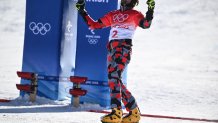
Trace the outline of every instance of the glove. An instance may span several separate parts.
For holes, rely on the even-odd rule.
[[[148,10],[152,10],[153,11],[155,7],[155,1],[153,0],[147,0]]]
[[[84,11],[85,7],[85,1],[83,0],[78,0],[77,4],[76,2],[76,7],[79,12],[80,12]]]

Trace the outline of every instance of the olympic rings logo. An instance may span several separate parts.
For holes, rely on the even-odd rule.
[[[50,31],[51,27],[52,26],[48,23],[43,24],[43,23],[40,22],[36,24],[35,22],[31,22],[29,25],[29,29],[34,33],[32,34],[39,35],[37,34],[46,35],[46,33]]]
[[[124,22],[127,18],[128,20],[129,15],[128,14],[124,14],[118,13],[120,14],[115,14],[113,17],[113,21],[115,22],[119,21],[117,22]]]
[[[89,44],[97,44],[98,43],[98,39],[93,38],[89,38],[88,40]]]

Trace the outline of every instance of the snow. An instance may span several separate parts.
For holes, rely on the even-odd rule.
[[[187,1],[181,0],[156,0],[156,5],[154,19],[151,28],[147,30],[138,29],[135,34],[134,38],[132,59],[128,69],[128,88],[136,98],[141,110],[142,114],[150,114],[185,117],[212,119],[218,119],[218,28],[218,0],[191,0]],[[104,114],[86,112],[86,110],[93,109],[99,110],[103,109],[97,105],[89,104],[82,105],[77,109],[72,107],[69,101],[52,101],[44,98],[38,97],[35,103],[28,102],[28,96],[23,99],[19,97],[19,92],[14,85],[20,81],[16,74],[16,70],[21,70],[22,60],[22,51],[24,36],[25,6],[25,0],[0,0],[0,54],[1,58],[0,63],[0,78],[1,82],[0,91],[0,99],[12,99],[11,103],[0,103],[0,119],[1,123],[10,123],[14,122],[21,123],[34,123],[38,122],[49,123],[58,123],[62,122],[69,123],[100,123],[99,119]],[[200,121],[173,120],[143,117],[140,123],[200,123]],[[140,5],[136,8],[145,14],[146,11],[146,1],[140,1]]]

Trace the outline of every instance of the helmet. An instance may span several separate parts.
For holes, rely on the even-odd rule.
[[[139,0],[129,0],[132,2],[128,3],[125,3],[128,1],[126,0],[121,0],[121,6],[130,8],[134,8],[137,4],[138,6]]]

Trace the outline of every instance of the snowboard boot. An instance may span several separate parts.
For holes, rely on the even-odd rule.
[[[130,111],[129,114],[128,114],[125,116],[123,118],[121,123],[139,123],[140,117],[140,112],[138,107],[136,107],[136,108]]]
[[[102,123],[121,123],[122,119],[122,113],[123,115],[122,109],[113,108],[111,113],[102,117],[101,120]]]

